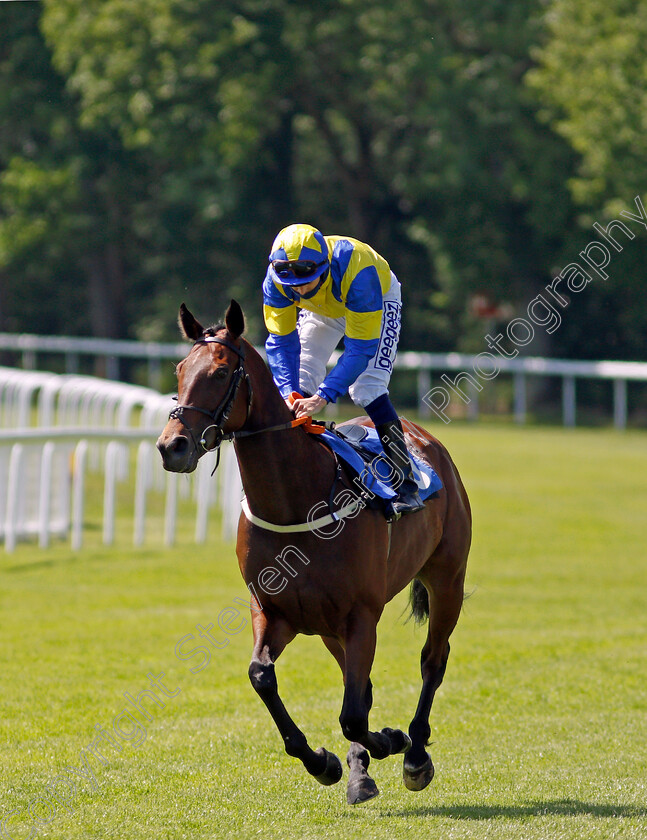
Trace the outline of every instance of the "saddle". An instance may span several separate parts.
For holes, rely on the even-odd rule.
[[[391,468],[375,429],[353,424],[336,427],[323,433],[320,439],[325,442],[354,474],[353,482],[369,508],[381,510],[388,519],[391,514],[391,502],[397,498],[397,492],[391,487],[389,479]],[[442,482],[431,466],[409,451],[421,499],[428,499],[442,487]]]

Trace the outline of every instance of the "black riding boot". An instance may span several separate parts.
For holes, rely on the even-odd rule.
[[[378,434],[386,455],[394,471],[392,486],[399,494],[392,504],[395,517],[419,511],[424,509],[424,505],[418,493],[418,486],[414,476],[411,464],[404,440],[404,436],[400,419],[376,426]]]

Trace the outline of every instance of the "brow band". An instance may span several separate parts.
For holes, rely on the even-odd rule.
[[[217,343],[225,346],[237,354],[241,359],[245,359],[245,353],[243,347],[239,348],[227,340],[216,336],[205,336],[194,341],[194,346],[201,344],[213,343]]]

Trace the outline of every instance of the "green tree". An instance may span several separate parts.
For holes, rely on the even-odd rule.
[[[579,220],[588,240],[593,239],[592,221],[603,223],[612,218],[619,218],[622,210],[636,211],[634,199],[637,194],[647,201],[647,135],[645,131],[647,108],[647,6],[638,0],[553,0],[547,11],[545,43],[533,53],[538,64],[526,77],[529,86],[541,98],[540,116],[568,141],[577,155],[576,171],[567,183],[579,208]],[[565,353],[601,358],[645,358],[647,354],[647,306],[644,295],[644,265],[647,258],[647,233],[630,224],[637,238],[625,246],[623,254],[614,254],[608,282],[595,284],[580,304],[577,318],[571,318],[559,338]],[[573,247],[571,257],[575,257],[580,248]]]
[[[126,260],[123,208],[125,172],[131,167],[109,136],[99,136],[77,130],[74,103],[65,90],[63,79],[51,69],[51,58],[38,29],[40,9],[36,4],[7,4],[1,8],[3,37],[0,112],[2,123],[8,127],[0,142],[0,266],[5,327],[60,332],[93,332],[98,335],[117,336],[126,334],[127,319],[124,307]]]
[[[153,265],[164,275],[160,292],[166,305],[168,289],[188,284],[192,293],[218,301],[233,288],[258,309],[258,285],[269,243],[277,228],[298,218],[371,241],[391,262],[405,283],[410,345],[452,345],[457,340],[466,299],[471,291],[487,289],[494,297],[531,298],[558,246],[571,209],[563,184],[571,160],[568,148],[534,120],[535,101],[521,83],[537,33],[538,1],[404,0],[396,5],[379,0],[323,0],[315,5],[291,0],[195,0],[95,1],[45,0],[44,28],[57,66],[79,101],[79,125],[96,133],[115,132],[126,149],[145,155],[155,173],[150,197],[132,224],[155,252],[142,261],[145,275]]]
[[[544,118],[551,121],[556,131],[564,136],[580,156],[579,171],[570,183],[577,201],[594,206],[603,201],[611,214],[632,201],[635,194],[644,190],[647,185],[647,134],[644,126],[647,103],[647,6],[640,0],[553,0],[546,17],[548,39],[535,55],[540,65],[528,75],[528,83],[541,94]]]

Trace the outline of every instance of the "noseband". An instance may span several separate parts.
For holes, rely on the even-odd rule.
[[[219,450],[221,444],[224,439],[233,439],[234,433],[224,435],[222,428],[228,420],[240,386],[243,381],[247,382],[248,391],[246,421],[248,417],[253,395],[251,381],[244,368],[245,353],[243,347],[239,348],[226,339],[215,336],[206,336],[195,341],[194,346],[216,343],[223,345],[237,354],[239,360],[237,366],[232,375],[227,391],[220,403],[213,412],[195,405],[179,404],[169,413],[169,419],[178,419],[189,432],[197,450],[198,445],[191,427],[184,418],[184,411],[192,410],[207,416],[212,422],[202,433],[199,443],[206,451]],[[205,436],[210,429],[215,429],[216,440],[211,450],[207,448]]]

